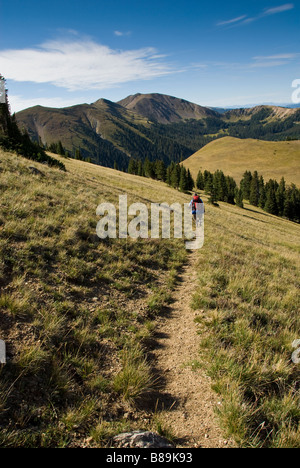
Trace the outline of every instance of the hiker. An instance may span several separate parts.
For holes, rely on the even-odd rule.
[[[189,205],[190,206],[192,210],[192,214],[194,219],[197,225],[197,214],[198,216],[198,220],[201,222],[199,214],[201,215],[204,211],[204,205],[202,199],[197,195],[199,194],[195,193]],[[203,205],[203,206],[197,206],[201,204]]]

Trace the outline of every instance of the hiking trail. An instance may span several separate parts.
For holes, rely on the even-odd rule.
[[[211,381],[202,368],[193,369],[192,363],[199,362],[199,351],[200,339],[197,330],[200,326],[195,323],[195,313],[190,306],[192,296],[198,279],[196,268],[197,257],[194,253],[189,256],[187,264],[183,267],[179,279],[179,284],[174,293],[174,301],[170,306],[169,313],[161,319],[158,325],[156,335],[156,346],[151,353],[154,360],[155,367],[161,382],[160,391],[158,397],[158,408],[164,409],[164,424],[171,429],[182,448],[221,448],[232,446],[232,442],[224,438],[218,424],[214,409],[220,403],[220,399],[211,388]]]

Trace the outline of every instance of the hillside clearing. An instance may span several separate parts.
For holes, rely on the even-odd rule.
[[[293,183],[300,187],[300,175],[299,171],[300,157],[300,141],[271,142],[267,141],[249,139],[243,140],[231,137],[224,137],[210,143],[183,162],[184,166],[191,171],[193,177],[196,178],[199,170],[206,170],[213,172],[219,169],[223,171],[227,175],[232,176],[238,184],[246,170],[254,171],[257,170],[264,178],[266,182],[271,178],[279,180],[284,177],[288,184]]]

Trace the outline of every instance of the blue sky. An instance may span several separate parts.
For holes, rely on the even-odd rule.
[[[102,97],[116,102],[130,94],[158,92],[186,99],[201,105],[222,107],[268,103],[290,103],[293,90],[292,82],[300,78],[300,1],[271,0],[217,1],[122,0],[0,0],[0,73],[6,76],[12,110],[16,111],[39,104],[51,107],[61,107],[85,102],[90,103]]]

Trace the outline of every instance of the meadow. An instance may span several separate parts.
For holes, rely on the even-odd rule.
[[[119,195],[128,194],[128,204],[135,202],[188,202],[190,197],[160,182],[69,159],[61,159],[67,168],[66,172],[24,159],[13,154],[0,152],[0,338],[7,342],[7,364],[0,369],[0,447],[107,447],[113,436],[124,431],[136,429],[153,429],[165,435],[168,430],[168,414],[158,415],[154,406],[149,410],[149,401],[157,386],[148,350],[154,345],[157,319],[168,310],[181,268],[189,255],[196,255],[198,278],[191,301],[199,329],[199,366],[205,367],[222,402],[216,409],[222,429],[242,447],[300,447],[300,398],[299,389],[300,366],[291,361],[293,340],[300,338],[299,297],[299,225],[273,216],[246,204],[244,209],[222,203],[217,207],[206,204],[205,246],[197,252],[187,252],[183,240],[99,239],[96,235],[96,208],[102,202],[118,203]],[[32,174],[32,165],[42,173]]]
[[[7,364],[1,368],[0,391],[0,447],[71,447],[107,444],[111,436],[123,429],[134,428],[140,423],[147,428],[154,424],[150,417],[145,424],[142,412],[136,411],[133,419],[127,420],[124,416],[133,403],[153,387],[151,365],[147,362],[146,343],[153,334],[156,316],[168,302],[175,283],[176,275],[186,256],[184,245],[180,241],[136,240],[100,240],[96,235],[96,207],[103,201],[117,204],[119,194],[127,193],[129,203],[159,201],[159,188],[153,181],[126,176],[115,171],[72,160],[65,160],[67,173],[37,163],[33,164],[42,174],[33,175],[30,169],[33,163],[15,155],[1,152],[0,177],[1,204],[0,213],[0,318],[0,335],[7,345]],[[172,191],[178,202],[183,196]]]
[[[206,221],[205,245],[201,251],[198,263],[198,290],[193,297],[192,306],[198,313],[196,320],[201,325],[200,340],[201,353],[200,363],[212,378],[214,390],[223,397],[223,403],[217,408],[221,424],[228,436],[232,436],[240,447],[265,448],[300,448],[300,442],[300,366],[292,361],[293,343],[300,335],[299,292],[299,225],[277,218],[247,204],[244,210],[220,203],[220,209],[211,209]]]
[[[226,136],[210,143],[195,153],[183,163],[185,167],[191,171],[193,177],[196,179],[199,170],[206,170],[213,172],[220,169],[227,175],[231,176],[239,184],[246,170],[253,172],[258,171],[264,178],[266,183],[271,178],[280,181],[283,175],[288,184],[295,183],[299,188],[300,184],[299,164],[300,158],[300,145],[299,141],[267,141],[251,139],[242,139]]]

